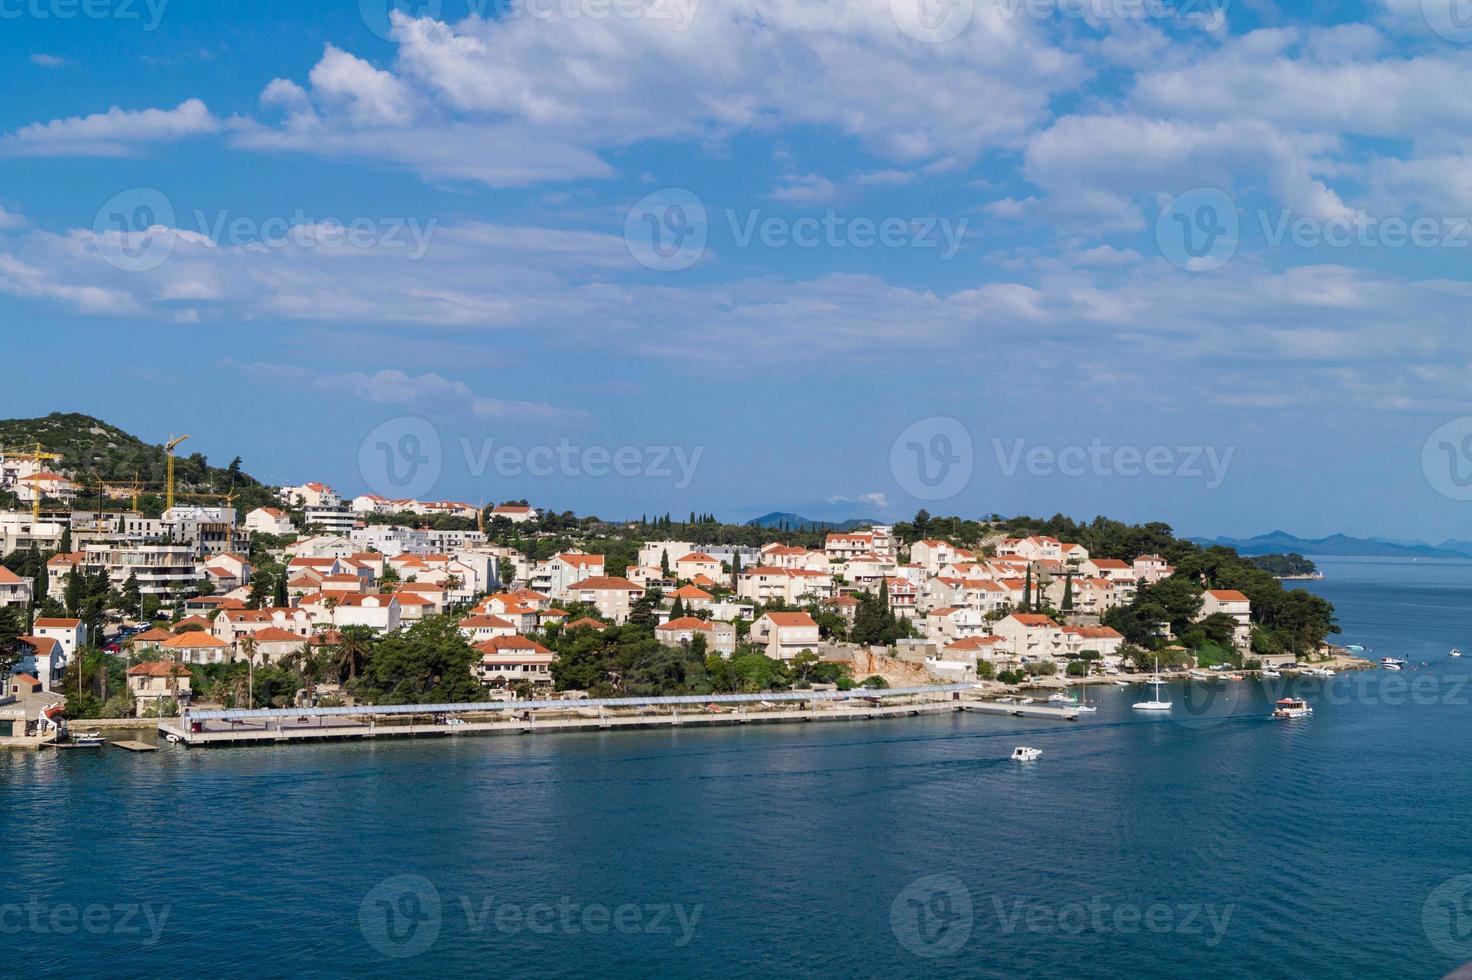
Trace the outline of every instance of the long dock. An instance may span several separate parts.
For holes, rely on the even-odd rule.
[[[188,747],[429,736],[449,737],[482,734],[510,734],[609,729],[861,720],[960,711],[962,693],[974,691],[969,684],[898,689],[784,692],[760,694],[378,706],[331,708],[187,710],[182,718],[160,720],[158,730],[168,741]]]
[[[201,747],[271,743],[418,737],[429,736],[452,737],[479,735],[547,733],[613,729],[672,727],[709,727],[726,725],[858,721],[959,711],[961,706],[947,701],[898,705],[882,705],[859,708],[711,712],[675,711],[667,713],[519,719],[495,721],[464,720],[415,724],[342,721],[316,724],[242,723],[226,728],[214,728],[202,731],[186,731],[174,721],[159,724],[159,731],[188,747]]]
[[[961,710],[983,713],[1024,717],[1077,720],[1080,714],[1078,707],[1065,707],[1043,704],[1022,704],[1014,702],[1003,702],[978,700],[966,702]]]

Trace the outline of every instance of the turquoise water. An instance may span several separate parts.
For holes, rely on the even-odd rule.
[[[0,942],[17,975],[501,975],[730,977],[735,974],[1145,977],[1440,976],[1472,955],[1472,886],[1455,878],[1472,872],[1468,726],[1472,657],[1448,660],[1450,646],[1472,649],[1472,564],[1328,561],[1318,590],[1337,603],[1346,640],[1430,665],[1398,676],[1378,671],[1295,686],[1317,707],[1312,719],[1286,724],[1267,717],[1275,691],[1250,683],[1172,688],[1173,718],[1139,718],[1128,707],[1140,689],[1091,689],[1100,710],[1081,724],[1028,723],[968,714],[872,723],[198,751],[0,754]],[[1043,759],[1024,766],[1006,758],[1018,743],[1043,748]]]

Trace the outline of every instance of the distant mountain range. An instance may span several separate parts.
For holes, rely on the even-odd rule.
[[[1377,538],[1359,538],[1338,534],[1316,539],[1303,538],[1280,530],[1245,539],[1225,538],[1191,538],[1193,542],[1204,546],[1219,545],[1233,548],[1247,556],[1293,552],[1313,556],[1449,558],[1472,558],[1472,542],[1449,539],[1435,546],[1419,542],[1395,541]]]
[[[791,530],[849,531],[857,528],[887,523],[876,519],[849,519],[842,521],[825,521],[812,519],[793,513],[773,512],[746,522],[748,526],[775,528],[785,527]]]

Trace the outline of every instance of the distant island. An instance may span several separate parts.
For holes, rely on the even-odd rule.
[[[1280,530],[1245,539],[1224,537],[1210,538],[1193,537],[1188,540],[1204,547],[1216,545],[1232,548],[1244,556],[1256,556],[1291,553],[1338,557],[1391,557],[1461,559],[1472,558],[1472,543],[1453,540],[1447,540],[1435,546],[1419,542],[1398,542],[1375,538],[1360,538],[1339,534],[1316,539],[1302,538]]]
[[[1303,579],[1320,577],[1314,562],[1297,553],[1273,554],[1252,557],[1250,560],[1252,564],[1280,579]]]
[[[811,519],[798,514],[785,512],[772,512],[746,522],[746,526],[793,531],[805,530],[814,531],[832,531],[845,532],[877,525],[886,525],[891,522],[874,519],[857,518],[840,521],[828,521]]]

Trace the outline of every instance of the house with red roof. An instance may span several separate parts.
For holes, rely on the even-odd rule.
[[[669,646],[689,646],[696,636],[704,636],[708,651],[729,658],[735,651],[737,635],[735,626],[729,623],[705,620],[691,616],[675,618],[656,627],[655,633],[660,642]]]
[[[0,566],[0,607],[16,606],[28,608],[32,601],[33,582],[31,578],[18,575],[7,568]]]
[[[752,623],[749,635],[750,643],[765,647],[766,655],[774,659],[790,660],[805,651],[816,652],[821,644],[820,628],[807,612],[768,612]]]
[[[162,702],[171,701],[181,706],[191,698],[191,671],[181,663],[169,661],[139,663],[127,669],[126,675],[129,692],[135,699],[135,713],[140,717],[158,710]]]
[[[523,680],[542,686],[550,685],[553,679],[550,670],[556,656],[547,648],[525,636],[515,635],[494,638],[474,645],[482,656],[476,667],[477,676],[485,686],[509,686]]]

